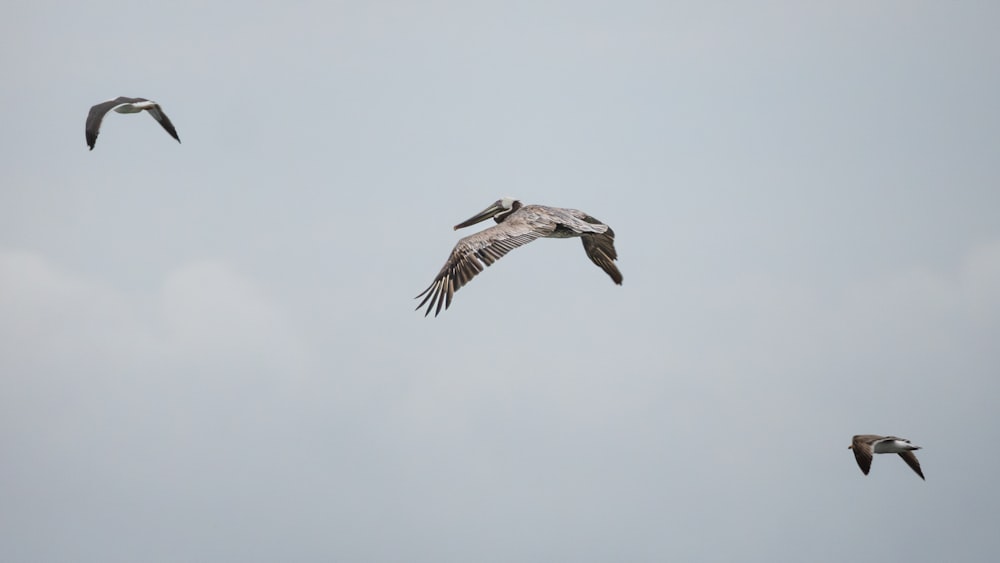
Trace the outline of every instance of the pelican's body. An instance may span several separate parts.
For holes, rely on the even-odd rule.
[[[179,137],[173,125],[157,103],[143,98],[118,97],[118,98],[97,104],[90,109],[86,122],[85,133],[88,146],[93,150],[98,136],[103,119],[107,112],[113,110],[118,113],[127,114],[146,111],[174,138],[180,143]]]
[[[511,198],[503,198],[473,217],[455,226],[455,230],[492,218],[496,221],[497,225],[461,239],[456,245],[446,263],[429,287],[416,298],[424,297],[417,309],[427,304],[426,316],[434,309],[436,314],[449,307],[454,293],[480,272],[513,249],[539,238],[563,238],[580,237],[588,257],[608,274],[616,284],[621,285],[622,277],[614,262],[617,258],[614,242],[614,232],[609,226],[581,211],[538,205],[524,205]]]
[[[864,474],[868,475],[874,454],[891,453],[897,453],[923,480],[924,478],[919,462],[913,452],[923,448],[912,444],[909,440],[892,436],[866,435],[854,435],[849,449],[853,450],[858,464]]]

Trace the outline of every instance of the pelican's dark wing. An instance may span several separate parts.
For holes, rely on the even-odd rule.
[[[585,234],[581,235],[582,244],[589,259],[608,274],[616,284],[621,285],[623,280],[622,275],[614,263],[617,258],[617,254],[614,244],[615,233],[609,226],[604,233],[596,234]],[[588,215],[583,220],[593,224],[603,224],[598,220]]]
[[[489,266],[512,250],[546,235],[545,231],[522,220],[512,218],[495,226],[459,240],[447,261],[435,278],[431,285],[415,298],[425,297],[415,309],[420,309],[427,303],[426,317],[433,309],[436,317],[441,311],[443,306],[446,310],[450,305],[454,293],[483,271],[484,266]]]

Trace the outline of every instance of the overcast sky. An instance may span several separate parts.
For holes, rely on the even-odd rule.
[[[15,0],[0,19],[3,125],[0,176],[0,560],[13,562],[342,561],[372,562],[871,561],[995,561],[1000,544],[1000,124],[1000,5],[993,2],[404,2],[61,2]],[[614,227],[624,285],[619,288],[587,260],[578,240],[542,240],[513,252],[461,290],[440,318],[412,310],[461,235],[450,228],[506,194],[533,203],[581,209]],[[108,114],[95,150],[87,151],[83,125],[90,105],[121,95],[159,101],[182,138],[179,145],[146,115]],[[923,482],[897,456],[879,455],[865,478],[847,447],[858,433],[896,434],[922,446]]]

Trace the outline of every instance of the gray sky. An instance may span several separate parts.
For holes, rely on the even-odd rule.
[[[203,561],[541,562],[562,561],[993,561],[999,548],[1000,398],[1000,8],[992,2],[711,3],[617,2],[177,2],[148,4],[17,1],[0,20],[3,119],[0,228],[0,561]],[[585,210],[615,228],[624,285],[616,288],[573,241],[540,241],[513,252],[458,293],[451,309],[434,320],[411,310],[461,235],[450,228],[501,196]],[[123,94],[160,101],[181,135],[180,146],[147,116],[108,115],[95,151],[86,148],[83,127],[89,105]],[[846,447],[855,433],[898,434],[919,443],[926,483],[895,456],[878,456],[865,478]]]

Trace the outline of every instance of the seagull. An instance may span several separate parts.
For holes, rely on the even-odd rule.
[[[138,113],[145,110],[174,138],[180,143],[179,137],[174,127],[158,103],[142,98],[120,97],[94,105],[90,110],[86,122],[85,128],[87,144],[93,151],[102,121],[106,113],[112,109],[116,112],[124,114],[131,113]]]
[[[479,213],[455,226],[455,230],[493,218],[497,225],[458,240],[448,259],[429,287],[415,298],[425,297],[415,309],[420,309],[427,303],[425,317],[434,309],[436,315],[450,306],[454,293],[479,273],[512,250],[539,238],[564,238],[579,237],[590,260],[607,273],[615,284],[622,285],[622,275],[614,263],[617,257],[614,241],[614,231],[599,220],[581,211],[540,205],[526,205],[508,196],[495,202]]]
[[[847,448],[853,450],[858,464],[864,474],[868,475],[872,463],[873,453],[897,453],[921,478],[925,479],[918,460],[912,451],[922,448],[911,444],[909,440],[892,436],[866,435],[855,435],[852,439],[852,445]]]

